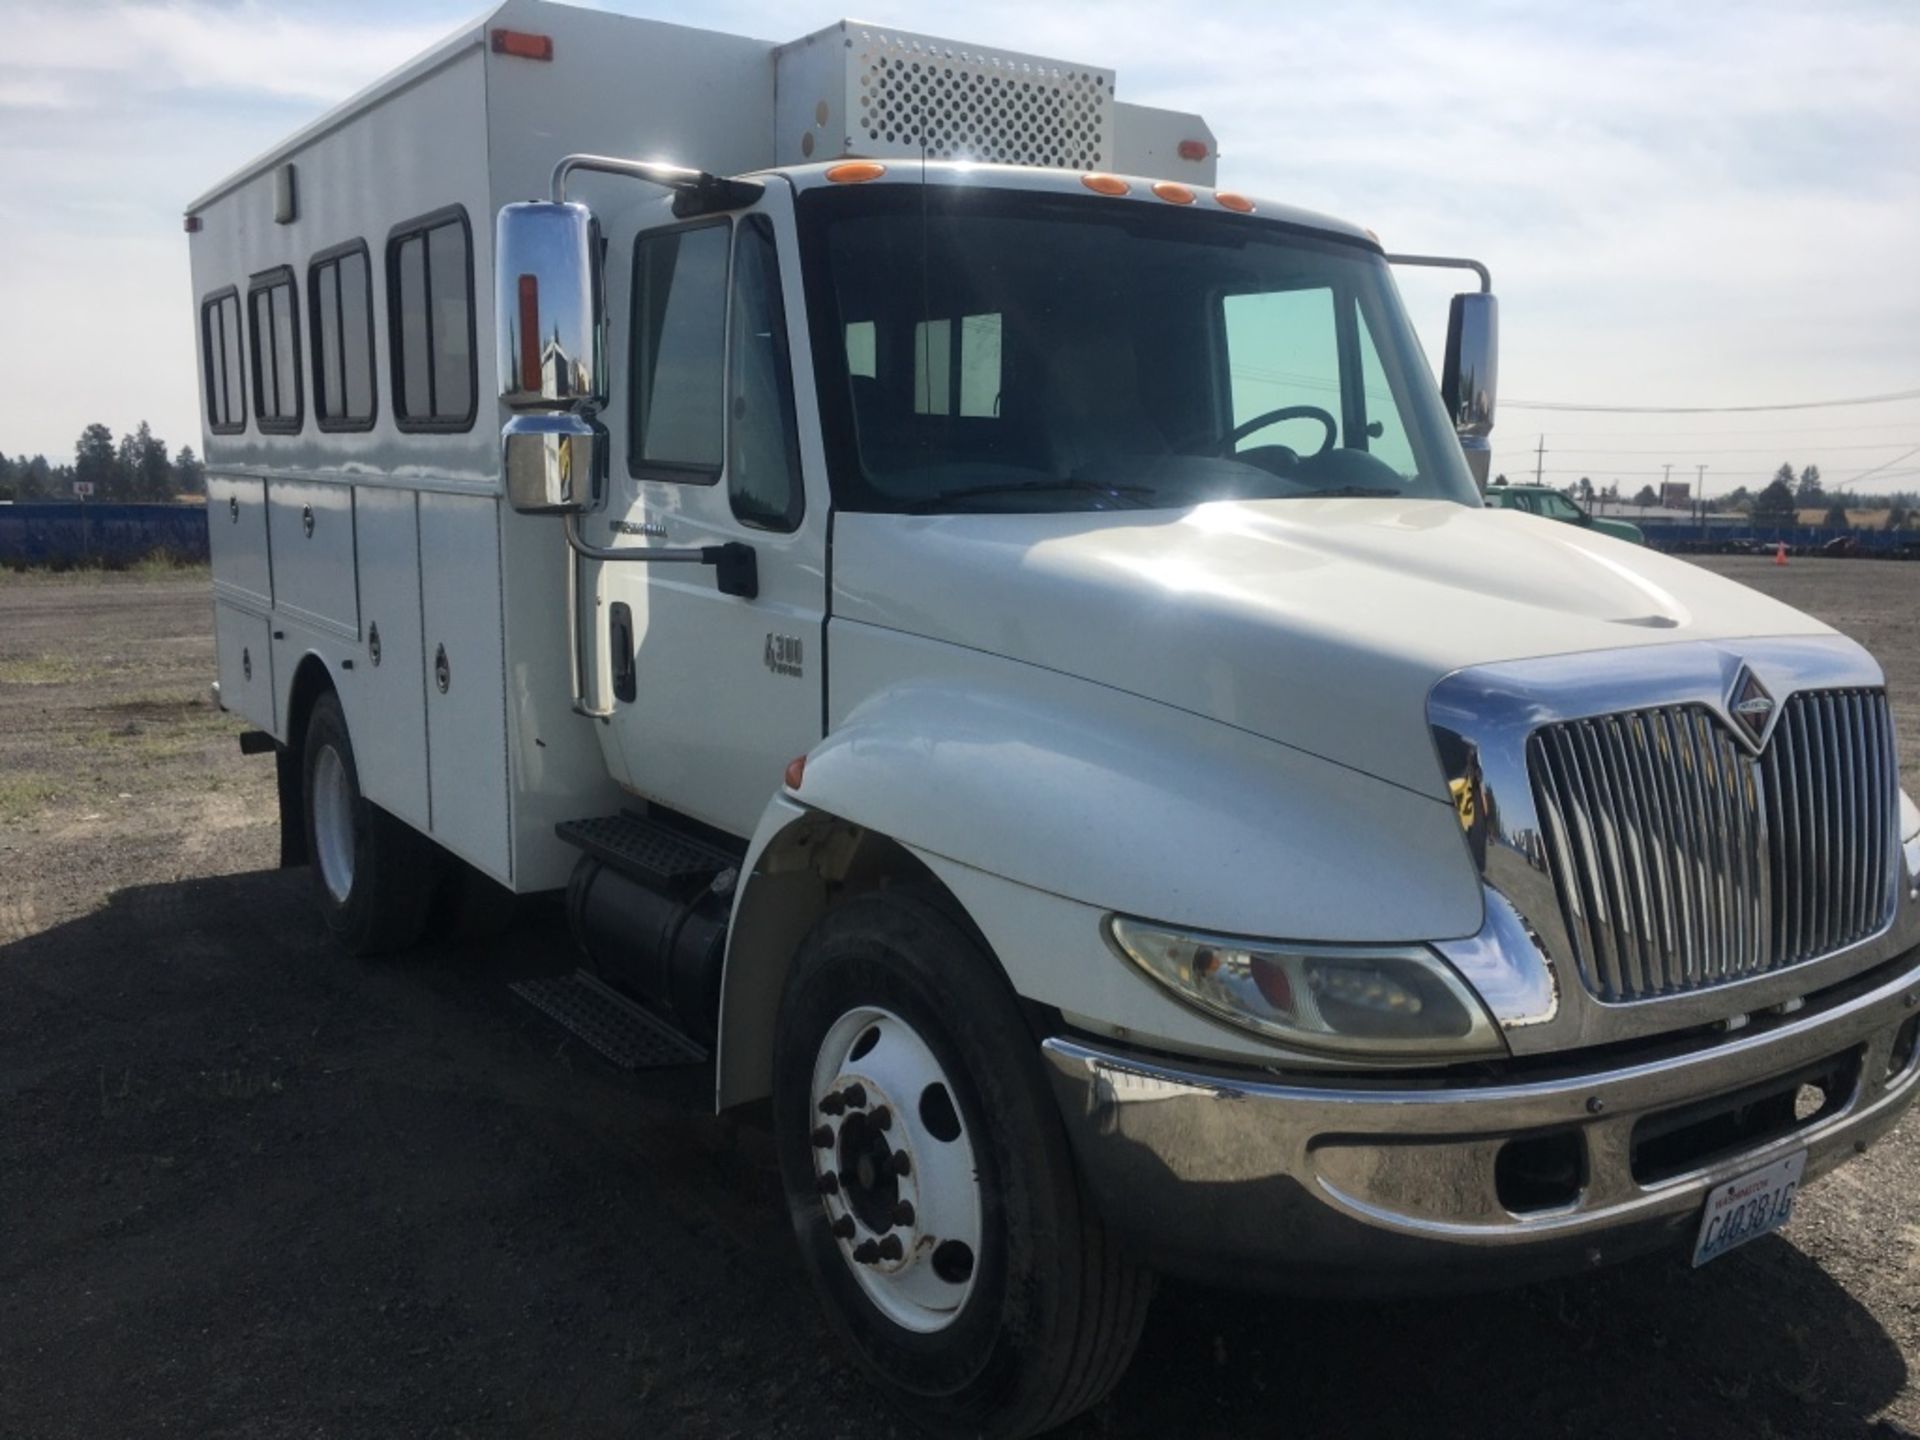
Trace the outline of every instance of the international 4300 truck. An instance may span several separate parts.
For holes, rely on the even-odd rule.
[[[1483,506],[1496,321],[1484,274],[1456,300],[1436,386],[1389,277],[1391,257],[1368,230],[1217,186],[1215,140],[1200,118],[1121,102],[1107,69],[843,22],[785,46],[526,0],[512,0],[196,199],[187,212],[208,455],[220,699],[277,758],[286,860],[310,865],[327,924],[362,955],[417,941],[438,876],[478,874],[518,894],[566,889],[573,929],[601,978],[714,1056],[719,1108],[759,1107],[774,1137],[796,1235],[833,1323],[865,1366],[924,1424],[958,1433],[1030,1434],[1095,1403],[1127,1365],[1158,1272],[1352,1293],[1519,1281],[1675,1245],[1704,1261],[1786,1220],[1798,1185],[1887,1132],[1920,1088],[1920,812],[1900,790],[1883,673],[1862,648],[1783,604],[1642,547]]]

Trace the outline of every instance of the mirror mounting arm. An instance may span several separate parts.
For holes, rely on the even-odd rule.
[[[1406,254],[1388,254],[1383,256],[1389,265],[1437,268],[1462,269],[1473,271],[1480,279],[1480,294],[1492,294],[1490,271],[1486,265],[1472,258]]]
[[[758,594],[756,553],[753,547],[739,541],[712,546],[679,548],[661,547],[606,547],[589,542],[580,532],[578,514],[570,513],[563,518],[566,538],[573,551],[582,558],[599,561],[666,563],[690,563],[713,566],[716,570],[717,587],[723,593],[754,599]]]
[[[581,153],[568,155],[555,166],[551,181],[551,199],[564,204],[567,177],[578,170],[644,180],[676,192],[672,210],[678,219],[750,206],[765,191],[762,182],[721,177],[689,167]]]

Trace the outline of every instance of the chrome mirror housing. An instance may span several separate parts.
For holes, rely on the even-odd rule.
[[[597,227],[587,206],[569,203],[532,202],[504,205],[497,219],[495,248],[497,360],[500,399],[510,408],[520,412],[564,410],[583,404],[596,409],[605,404],[600,318],[602,291]]]
[[[604,455],[604,432],[587,419],[571,412],[517,414],[503,429],[503,468],[509,502],[519,513],[576,515],[587,512],[597,504],[600,468]]]
[[[1441,388],[1443,401],[1477,482],[1483,490],[1487,482],[1490,457],[1490,436],[1495,416],[1498,358],[1498,304],[1491,293],[1465,293],[1456,295],[1451,304]]]

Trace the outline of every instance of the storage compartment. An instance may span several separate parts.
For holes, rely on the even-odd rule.
[[[222,704],[227,710],[270,732],[276,731],[275,694],[273,682],[269,619],[220,599],[215,606],[217,666]]]
[[[272,593],[265,504],[265,481],[258,479],[211,476],[207,477],[209,538],[215,591],[254,602],[263,608],[271,603]]]
[[[422,582],[423,639],[432,833],[441,843],[503,883],[511,883],[509,812],[510,759],[507,750],[497,502],[491,498],[423,492],[418,499]]]
[[[354,734],[375,737],[357,747],[356,757],[363,794],[390,812],[425,831],[430,825],[428,768],[416,497],[414,492],[356,486],[353,509],[364,641],[352,683],[344,690]]]
[[[353,486],[274,480],[268,489],[268,531],[272,549],[275,609],[289,617],[348,638],[360,637],[355,577]]]

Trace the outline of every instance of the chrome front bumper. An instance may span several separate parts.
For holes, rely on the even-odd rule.
[[[1508,1284],[1595,1266],[1691,1239],[1705,1195],[1723,1181],[1805,1147],[1809,1176],[1830,1168],[1889,1130],[1920,1091],[1920,1061],[1894,1048],[1920,1010],[1920,949],[1766,1027],[1596,1069],[1490,1084],[1291,1078],[1285,1082],[1210,1074],[1065,1038],[1047,1039],[1042,1050],[1077,1158],[1108,1223],[1162,1269],[1200,1278],[1294,1290],[1387,1293]],[[1731,1150],[1706,1144],[1698,1161],[1676,1173],[1636,1174],[1636,1128],[1651,1118],[1736,1095],[1837,1061],[1854,1079],[1821,1116],[1784,1133],[1764,1134]],[[1495,1177],[1500,1151],[1512,1141],[1576,1135],[1584,1176],[1573,1199],[1552,1209],[1517,1213],[1502,1203]]]

